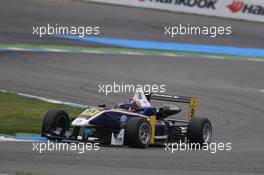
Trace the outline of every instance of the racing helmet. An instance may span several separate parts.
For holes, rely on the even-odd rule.
[[[132,100],[131,103],[130,111],[133,112],[137,112],[142,108],[140,102],[141,101],[136,100]]]

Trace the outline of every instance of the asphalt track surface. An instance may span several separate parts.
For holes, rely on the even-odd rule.
[[[212,122],[214,130],[213,142],[232,142],[232,152],[219,151],[215,154],[201,151],[177,151],[173,154],[159,147],[153,147],[146,149],[135,149],[124,147],[100,147],[100,151],[81,154],[74,152],[46,152],[42,154],[32,151],[32,143],[0,142],[0,174],[26,173],[39,174],[152,174],[250,174],[264,174],[263,131],[264,93],[259,91],[264,89],[264,62],[232,60],[217,60],[201,58],[176,58],[162,57],[95,54],[37,53],[19,52],[0,52],[0,84],[1,88],[36,95],[74,102],[96,105],[102,103],[114,104],[127,98],[127,94],[113,95],[106,96],[98,93],[98,85],[121,81],[138,84],[155,83],[164,83],[168,93],[197,96],[199,100],[198,115],[208,117]],[[124,12],[121,16],[116,9],[131,12],[157,14],[152,11],[139,10],[120,7],[102,6],[80,2],[63,1],[49,2],[37,1],[32,8],[27,1],[20,3],[13,1],[6,1],[0,6],[1,20],[10,27],[8,29],[1,27],[0,32],[1,41],[6,42],[39,43],[43,41],[31,38],[26,27],[37,21],[42,23],[59,20],[65,23],[73,21],[79,24],[87,19],[81,14],[90,13],[96,13],[98,18],[88,18],[100,24],[104,15],[120,25],[120,30],[109,29],[106,35],[124,37],[152,38],[150,31],[159,31],[148,26],[155,20],[154,27],[161,20],[166,19],[170,22],[175,22],[179,17],[171,13],[161,12],[155,17],[136,18],[133,24],[147,31],[135,32],[123,24],[133,18]],[[236,25],[243,24],[251,26],[253,33],[245,32],[251,28],[240,27],[240,34],[247,33],[248,35],[241,37],[236,36],[232,39],[221,40],[219,43],[231,44],[244,46],[261,47],[261,37],[253,37],[249,35],[263,36],[259,24],[242,22],[237,22]],[[193,18],[210,23],[216,19],[203,17],[193,17],[186,15],[180,15],[187,18]],[[45,39],[42,43],[54,44],[67,42],[62,40]],[[61,2],[68,12],[55,11]],[[161,36],[153,35],[154,40],[163,40]],[[39,16],[31,16],[32,11],[39,12]],[[73,40],[66,44],[82,44]],[[100,7],[105,9],[99,12],[95,9]],[[108,19],[103,24],[112,25]],[[191,42],[207,42],[205,39]],[[217,19],[226,23],[231,22],[227,20]],[[19,26],[20,30],[14,26]],[[71,13],[76,15],[74,18]]]
[[[221,45],[227,45],[243,47],[263,48],[264,38],[263,24],[259,24],[253,22],[237,21],[192,15],[164,12],[157,12],[153,10],[148,10],[132,8],[111,6],[84,2],[80,0],[48,0],[44,1],[22,0],[16,0],[8,1],[2,0],[0,11],[0,41],[7,43],[16,43],[57,44],[70,45],[68,44],[79,45],[90,45],[92,44],[75,41],[67,41],[46,37],[39,38],[35,35],[31,35],[33,31],[32,26],[47,26],[47,24],[57,24],[63,26],[100,26],[101,30],[100,36],[109,37],[136,39],[144,40],[171,41],[175,42],[208,44]],[[179,36],[176,38],[169,38],[164,35],[164,26],[174,26],[180,24],[188,24],[196,26],[232,26],[233,32],[232,36],[225,36],[216,38],[212,38],[203,36]],[[93,44],[93,46],[98,46]]]

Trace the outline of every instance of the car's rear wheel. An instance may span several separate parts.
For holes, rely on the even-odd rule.
[[[42,126],[42,130],[41,135],[44,136],[58,136],[62,137],[65,135],[66,131],[69,131],[70,126],[70,122],[69,115],[63,110],[49,110],[45,115],[43,119]]]
[[[147,147],[150,143],[151,139],[151,127],[148,120],[144,118],[138,117],[129,120],[126,126],[125,133],[125,141],[126,145],[131,146],[129,147],[143,148]]]
[[[187,132],[187,140],[191,143],[199,143],[200,145],[209,144],[210,144],[212,137],[212,128],[210,120],[206,118],[201,118],[195,117],[197,118],[192,119],[188,125]]]

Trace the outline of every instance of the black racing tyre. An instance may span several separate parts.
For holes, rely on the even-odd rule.
[[[206,118],[201,118],[195,117],[197,118],[194,118],[189,122],[187,130],[187,139],[189,143],[197,143],[201,145],[208,144],[210,144],[212,137],[212,126],[210,120]]]
[[[137,118],[130,119],[127,124],[126,126],[125,133],[125,144],[129,146],[130,147],[141,148],[145,148],[150,144],[151,138],[151,127],[149,121],[145,118],[139,117],[135,117]]]
[[[63,110],[49,110],[45,115],[43,119],[42,126],[42,128],[41,135],[44,136],[47,134],[51,134],[52,136],[52,132],[50,131],[55,131],[59,128],[63,129],[62,130],[59,136],[63,136],[67,130],[68,132],[70,127],[70,122],[69,115]]]

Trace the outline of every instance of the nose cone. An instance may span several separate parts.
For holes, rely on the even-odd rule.
[[[87,118],[83,117],[80,117],[76,118],[76,119],[72,121],[72,125],[75,126],[85,126],[89,124],[89,120]]]

